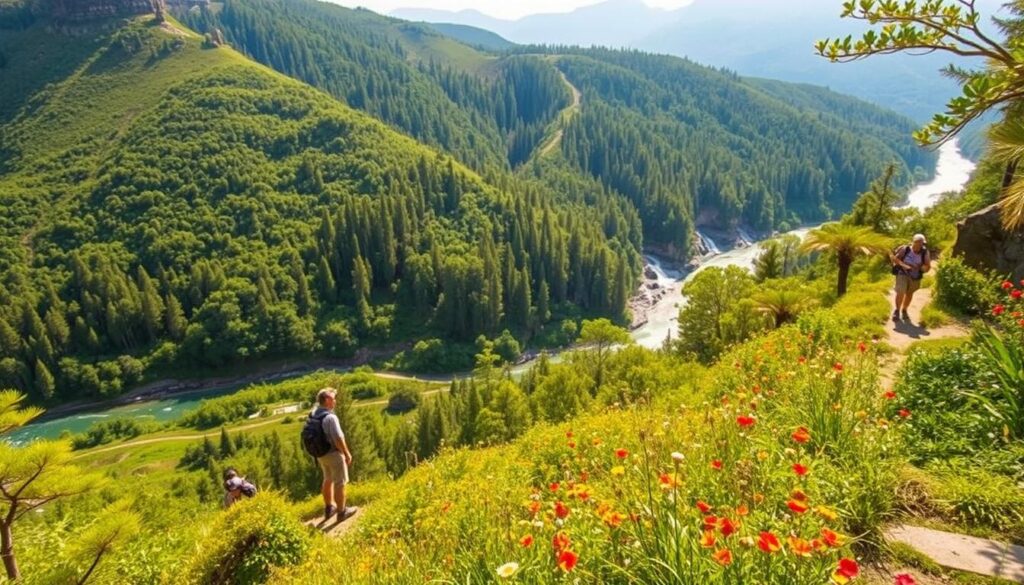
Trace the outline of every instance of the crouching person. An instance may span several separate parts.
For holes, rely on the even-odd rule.
[[[257,491],[257,487],[243,477],[239,476],[235,469],[229,468],[224,473],[224,484],[225,494],[223,502],[224,508],[228,508],[235,503],[245,497],[249,498],[254,497]]]

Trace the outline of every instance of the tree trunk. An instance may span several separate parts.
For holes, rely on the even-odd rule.
[[[17,581],[20,577],[20,572],[15,557],[13,545],[13,537],[11,523],[7,522],[0,522],[0,557],[2,557],[7,576],[11,581]]]
[[[847,282],[852,260],[844,257],[840,255],[838,263],[838,274],[837,293],[841,298],[847,291]]]
[[[1004,173],[1002,183],[1002,191],[1005,191],[1013,182],[1015,177],[1018,161],[1016,160],[1012,160],[1007,163]]]

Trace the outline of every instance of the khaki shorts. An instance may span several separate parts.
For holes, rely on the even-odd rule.
[[[895,290],[897,294],[906,294],[915,292],[921,287],[921,279],[916,280],[907,275],[900,274],[896,275]]]
[[[322,471],[324,480],[337,484],[346,485],[349,481],[347,465],[344,457],[340,451],[334,450],[317,459]]]

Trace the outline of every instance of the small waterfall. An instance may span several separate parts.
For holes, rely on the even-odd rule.
[[[716,255],[721,253],[721,252],[714,240],[698,230],[697,234],[702,255]]]

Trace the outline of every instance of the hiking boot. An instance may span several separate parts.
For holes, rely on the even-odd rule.
[[[338,511],[338,522],[341,522],[355,515],[358,511],[358,507],[352,506],[348,506],[342,510]]]
[[[328,520],[338,512],[336,505],[330,505],[325,508],[324,519]]]
[[[910,317],[907,311],[903,310],[905,311],[902,311],[902,320],[908,323],[912,322],[911,321]]]
[[[899,310],[895,310],[892,314],[892,321],[897,323],[901,321],[900,316]]]

